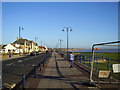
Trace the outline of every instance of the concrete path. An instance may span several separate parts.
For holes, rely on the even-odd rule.
[[[4,56],[0,55],[0,59],[3,61],[12,59],[17,58],[25,57],[27,55],[20,55],[22,56],[18,55],[12,55],[12,57],[9,57],[9,55],[2,55]]]
[[[73,89],[82,88],[86,88],[86,90],[94,89],[92,88],[94,87],[90,87],[89,85],[89,87],[83,84],[84,83],[89,81],[89,78],[84,76],[84,74],[77,69],[73,67],[74,68],[70,68],[69,66],[69,62],[64,59],[59,55],[55,52],[52,55],[52,57],[50,59],[49,63],[48,63],[46,68],[43,74],[42,75],[38,73],[37,78],[40,78],[39,85],[38,83],[37,88],[57,88],[61,89],[66,88],[75,88]]]

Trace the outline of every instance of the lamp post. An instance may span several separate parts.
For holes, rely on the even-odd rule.
[[[35,42],[36,44],[36,40],[39,38],[37,37],[35,37]]]
[[[61,48],[61,42],[64,40],[60,39],[57,41],[60,41],[60,50]]]
[[[67,34],[67,61],[68,59],[68,32],[73,30],[72,29],[71,27],[65,27],[61,30],[64,31],[66,30]]]
[[[24,29],[23,27],[19,27],[19,56],[20,54],[20,42],[21,34],[21,30],[25,30]]]
[[[35,51],[39,51],[38,50],[37,44],[38,45],[36,41],[38,38],[39,37],[35,37]]]
[[[23,27],[19,27],[19,39],[21,38],[20,34],[22,34],[20,32],[22,32],[20,31],[25,29]]]
[[[46,45],[46,43],[44,43],[44,48]]]
[[[41,43],[41,47],[42,45],[43,41],[39,42]]]

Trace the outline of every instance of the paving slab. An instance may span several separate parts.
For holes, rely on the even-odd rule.
[[[38,88],[49,88],[50,86],[50,79],[41,79],[37,87]]]
[[[87,87],[82,85],[78,84],[79,83],[82,81],[86,81],[84,80],[88,81],[89,79],[88,77],[84,77],[84,74],[81,72],[76,68],[75,67],[71,68],[68,66],[70,66],[68,61],[67,61],[55,52],[52,55],[52,56],[49,61],[49,63],[48,63],[44,72],[37,87],[38,88],[57,88],[61,89],[68,88],[75,88],[86,87],[88,89]]]

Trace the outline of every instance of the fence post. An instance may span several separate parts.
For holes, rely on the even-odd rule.
[[[89,57],[89,67],[91,67],[91,64],[90,64],[92,60],[91,61],[92,58],[90,54]]]
[[[84,55],[84,64],[86,67],[86,55]]]
[[[108,70],[110,70],[110,58],[108,58]]]
[[[81,53],[79,56],[80,64],[82,64],[82,58],[83,60]]]
[[[78,64],[80,61],[80,55],[78,53],[77,58]]]
[[[99,70],[98,65],[98,61],[99,59],[98,58],[100,57],[96,56],[96,68],[98,73]]]
[[[82,62],[80,63],[84,65],[84,55],[82,53],[82,57],[81,55],[82,59],[81,60]]]
[[[23,74],[22,77],[22,88],[25,88],[26,85],[24,84],[26,83],[25,80],[25,74]]]
[[[34,69],[34,75],[35,79],[37,76],[36,69],[37,71],[37,66],[35,64]]]

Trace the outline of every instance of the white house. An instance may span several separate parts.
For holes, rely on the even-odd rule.
[[[20,49],[19,48],[20,45],[15,45],[10,44],[6,45],[3,45],[0,51],[2,53],[15,53],[24,52],[22,51],[24,50]]]
[[[17,48],[10,44],[6,45],[4,48],[3,46],[5,53],[9,53],[10,51],[10,53],[14,52]]]
[[[12,44],[16,47],[16,51],[15,49],[14,53],[20,53],[18,52],[23,53],[23,49],[18,48],[20,47],[20,44]]]

